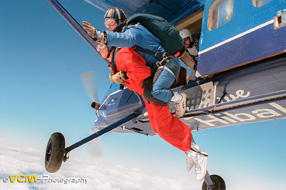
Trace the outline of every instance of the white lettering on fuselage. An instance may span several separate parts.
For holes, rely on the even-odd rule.
[[[245,98],[250,96],[250,92],[249,91],[245,92],[244,90],[237,90],[235,95],[231,94],[226,94],[228,95],[224,97],[220,102],[220,103],[233,101],[238,99],[241,98]],[[220,97],[217,97],[217,100],[220,100]]]
[[[193,119],[203,124],[213,127],[221,125],[226,125],[235,123],[252,122],[258,119],[269,119],[281,116],[284,113],[286,117],[286,108],[285,108],[278,104],[274,102],[267,104],[270,105],[273,109],[266,108],[262,109],[256,109],[248,113],[237,113],[233,114],[228,112],[224,112],[210,115],[208,115],[202,119],[194,117],[188,118],[185,119],[187,120]],[[210,119],[205,119],[208,118]]]

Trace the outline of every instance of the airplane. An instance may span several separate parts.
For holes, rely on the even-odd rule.
[[[112,7],[121,7],[128,16],[138,13],[146,13],[162,17],[175,26],[178,31],[185,28],[189,30],[192,34],[199,33],[200,35],[198,60],[196,66],[195,75],[186,76],[183,69],[180,85],[173,88],[173,92],[182,91],[188,94],[187,110],[184,116],[180,119],[189,126],[191,130],[200,130],[259,122],[286,118],[286,1],[264,0],[241,1],[231,0],[172,0],[164,1],[154,0],[146,1],[140,0],[136,1],[116,0],[109,2],[102,0],[85,0],[91,5],[105,11]],[[111,84],[110,88],[100,104],[100,108],[96,112],[97,118],[94,124],[94,133],[82,140],[68,147],[65,147],[65,139],[61,133],[54,133],[49,140],[46,150],[45,163],[47,171],[55,172],[61,167],[62,161],[66,161],[70,151],[108,132],[121,133],[137,133],[152,136],[157,135],[151,130],[144,103],[143,98],[134,92],[115,84]],[[47,0],[53,7],[96,52],[96,45],[93,41],[78,23],[57,0]],[[227,189],[223,178],[217,175],[211,175],[207,174],[201,189]],[[181,58],[191,70],[194,70],[195,63],[187,54],[183,54]],[[174,114],[174,105],[170,104],[170,111]]]

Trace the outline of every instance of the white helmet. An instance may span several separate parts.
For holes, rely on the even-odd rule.
[[[180,34],[183,39],[189,37],[191,40],[191,34],[189,30],[187,29],[183,29],[179,32]]]

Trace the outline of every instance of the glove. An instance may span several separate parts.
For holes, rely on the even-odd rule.
[[[96,41],[98,43],[102,43],[106,44],[107,39],[105,33],[103,33],[97,30],[96,33],[97,37],[96,35],[96,40],[94,37],[94,41]]]
[[[83,24],[84,30],[86,30],[87,31],[89,36],[93,38],[93,40],[97,42],[98,43],[106,43],[107,39],[105,37],[104,33],[101,32],[95,29],[95,27],[94,27],[89,23],[85,21],[83,21],[82,26]]]
[[[87,31],[89,36],[93,38],[96,38],[97,40],[97,36],[95,36],[96,31],[95,27],[94,27],[89,23],[85,21],[84,20],[82,24],[84,28],[84,30],[86,30]]]
[[[109,77],[111,82],[119,84],[123,84],[126,79],[126,75],[125,72],[121,71],[118,72],[114,74],[112,73],[110,73]]]

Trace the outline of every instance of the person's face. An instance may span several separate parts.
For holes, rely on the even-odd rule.
[[[106,59],[108,55],[108,50],[106,47],[105,49],[99,50],[100,54],[101,54],[102,58]]]
[[[111,18],[105,18],[105,22],[104,22],[107,29],[111,31],[113,31],[118,25],[118,24],[115,19]]]
[[[185,47],[189,47],[191,42],[190,43],[190,38],[188,37],[186,38],[184,38]]]
[[[108,55],[108,49],[106,45],[104,44],[101,44],[97,45],[97,50],[100,54],[102,58],[106,59]]]

